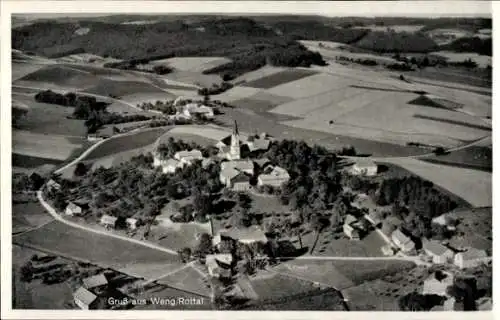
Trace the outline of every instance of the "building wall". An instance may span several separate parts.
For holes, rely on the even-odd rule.
[[[233,184],[233,190],[238,191],[246,191],[250,189],[251,187],[249,183],[250,182],[237,182]]]
[[[75,297],[74,301],[79,308],[84,310],[88,310],[89,308],[90,307],[78,299],[76,298]]]

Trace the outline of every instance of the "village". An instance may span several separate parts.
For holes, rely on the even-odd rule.
[[[453,310],[457,308],[454,298],[447,293],[446,288],[453,284],[454,274],[466,269],[478,267],[490,261],[487,251],[469,247],[452,248],[445,240],[415,238],[406,230],[388,223],[387,215],[387,207],[377,205],[365,192],[354,193],[347,213],[340,217],[341,221],[337,223],[343,233],[343,237],[355,243],[360,241],[371,233],[375,233],[386,243],[379,248],[381,256],[407,260],[429,267],[439,266],[443,269],[452,271],[440,271],[427,279],[422,289],[422,294],[434,294],[448,298],[442,306],[442,310]],[[221,187],[238,195],[251,194],[273,197],[291,180],[291,175],[287,170],[264,156],[272,144],[274,139],[265,133],[241,136],[235,121],[231,134],[216,143],[213,155],[209,155],[204,151],[194,148],[177,151],[170,157],[158,146],[154,152],[151,167],[161,171],[164,175],[173,175],[195,165],[201,165],[202,170],[215,165]],[[205,266],[208,276],[219,281],[219,288],[212,287],[212,299],[219,295],[230,296],[235,293],[228,289],[240,275],[254,275],[294,256],[303,254],[298,246],[294,248],[295,252],[287,252],[287,256],[280,256],[280,250],[277,246],[278,238],[262,225],[215,227],[211,213],[209,211],[200,221],[206,221],[206,233],[196,233],[195,240],[199,244],[195,247],[185,247],[177,251],[183,264],[198,260]],[[105,213],[100,216],[99,225],[110,232],[123,232],[116,229],[124,229],[127,236],[134,236],[139,229],[148,228],[157,223],[171,225],[200,224],[192,219],[185,220],[193,222],[179,222],[179,212],[168,212],[168,215],[161,214],[147,224],[138,217],[130,216],[122,221],[120,217]],[[82,309],[91,309],[100,293],[93,288],[106,286],[105,276],[99,275],[83,281],[83,285],[74,293],[75,303]],[[368,159],[359,158],[342,169],[345,175],[369,180],[377,177],[380,171],[379,165]],[[61,214],[67,219],[84,215],[89,206],[87,201],[76,200],[68,202]],[[436,225],[450,232],[454,231],[458,222],[444,213],[432,219],[432,225]],[[201,109],[211,114],[209,107],[194,103],[184,104],[183,115]],[[52,196],[61,190],[61,184],[52,179],[46,185],[46,195]],[[192,211],[193,219],[197,213]],[[144,234],[141,239],[145,240]]]

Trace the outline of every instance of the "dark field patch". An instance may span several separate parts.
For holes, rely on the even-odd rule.
[[[61,66],[48,66],[38,70],[25,76],[20,79],[20,81],[41,82],[45,82],[57,84],[63,86],[68,87],[77,86],[75,87],[91,85],[96,82],[97,78],[95,76],[82,71],[76,70],[72,68]]]
[[[424,115],[418,114],[414,114],[413,117],[416,118],[430,120],[440,122],[447,123],[455,125],[463,126],[475,129],[483,130],[488,131],[492,131],[492,128],[486,126],[475,124],[467,123],[467,122],[441,118]]]
[[[128,95],[136,93],[165,93],[164,91],[143,82],[133,81],[115,81],[107,79],[100,79],[97,84],[84,90],[86,92],[99,95],[107,96],[112,95],[120,97],[121,96]]]
[[[472,146],[465,149],[457,150],[441,156],[425,157],[421,158],[421,160],[433,163],[442,164],[459,167],[466,168],[481,170],[485,171],[492,172],[492,149],[489,147]]]
[[[64,162],[60,160],[44,158],[24,155],[12,153],[12,166],[14,167],[27,168],[34,168],[47,164],[59,165],[63,163]]]
[[[299,69],[290,69],[286,70],[267,76],[242,84],[242,86],[258,88],[265,89],[269,89],[276,86],[286,83],[294,81],[306,77],[311,76],[318,73],[316,71]]]
[[[140,148],[151,144],[165,132],[165,128],[155,128],[150,130],[144,131],[137,133],[119,137],[108,140],[103,143],[98,147],[90,152],[85,158],[84,160],[89,160],[96,159],[108,156],[117,153],[129,150]]]

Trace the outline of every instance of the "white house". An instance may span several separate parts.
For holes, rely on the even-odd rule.
[[[65,214],[68,216],[78,215],[82,213],[82,208],[78,206],[72,202],[70,202],[65,209]]]
[[[215,254],[208,254],[210,255],[206,255],[206,258],[205,263],[207,267],[210,276],[218,278],[227,278],[231,277],[231,273],[230,264],[231,263],[227,264],[224,262],[229,258],[225,257],[217,257],[221,255]],[[232,257],[231,257],[231,261],[232,261]]]
[[[183,168],[183,166],[184,166],[182,162],[175,159],[168,159],[162,163],[162,172],[166,174],[171,173],[175,173],[178,168]]]
[[[480,265],[484,263],[487,257],[486,251],[473,248],[469,248],[467,251],[456,254],[454,258],[454,264],[460,268],[472,268]]]
[[[402,252],[406,253],[410,253],[414,251],[415,249],[415,244],[410,238],[405,235],[398,229],[396,229],[392,234],[391,238],[394,243],[397,247],[401,249]]]
[[[127,218],[126,221],[127,227],[131,230],[136,230],[137,228],[137,224],[138,220],[135,218]]]
[[[189,165],[195,160],[202,160],[203,156],[201,151],[196,149],[195,149],[188,151],[189,150],[180,151],[176,153],[175,152],[174,158],[184,164]]]
[[[231,168],[227,168],[220,172],[220,181],[228,188],[230,188],[236,191],[246,191],[251,188],[250,181],[250,177],[246,174],[237,170]]]
[[[252,175],[254,174],[254,164],[252,161],[242,160],[238,160],[234,161],[223,161],[221,164],[221,171],[228,169],[234,169],[238,171],[243,172],[247,174]]]
[[[81,309],[85,310],[94,309],[97,300],[97,296],[83,287],[81,287],[76,291],[75,291],[73,295],[75,304]]]
[[[423,241],[423,249],[426,254],[432,258],[433,263],[438,264],[443,264],[447,263],[452,260],[454,256],[454,252],[444,246],[437,241],[433,240],[428,241]]]
[[[352,240],[358,240],[360,239],[360,235],[358,230],[356,228],[349,224],[344,224],[343,226],[343,230],[346,235]]]
[[[212,108],[204,105],[200,105],[197,103],[189,103],[183,106],[182,114],[188,117],[192,117],[196,115],[198,115],[206,119],[210,119],[214,118],[214,113]]]
[[[437,271],[434,273],[425,280],[422,289],[422,294],[427,294],[431,295],[433,294],[441,296],[448,296],[446,291],[448,287],[454,283],[454,278],[453,274],[446,272],[441,271]]]
[[[344,223],[346,225],[350,225],[356,222],[357,221],[359,220],[354,216],[350,214],[348,214],[345,216]]]
[[[116,223],[117,218],[116,217],[105,214],[101,217],[100,221],[101,225],[105,226],[107,228],[114,228]]]
[[[437,217],[433,218],[431,222],[434,224],[442,225],[443,226],[447,227],[448,230],[454,230],[456,229],[455,224],[456,220],[450,216],[451,215],[445,213]]]
[[[378,167],[376,163],[369,159],[359,159],[352,165],[351,169],[351,173],[357,175],[369,176],[373,176],[377,174],[378,172]]]
[[[251,227],[240,229],[233,228],[233,229],[221,232],[215,235],[212,240],[212,244],[215,246],[219,245],[223,238],[227,238],[235,240],[239,242],[247,244],[256,243],[267,243],[268,241],[267,237],[264,232],[260,227],[256,226],[251,226]]]
[[[47,187],[49,192],[55,191],[59,191],[61,189],[61,185],[53,180],[54,179],[50,179],[47,183]]]
[[[267,185],[275,187],[280,187],[285,183],[289,181],[290,177],[289,173],[284,169],[280,167],[276,166],[268,173],[259,175],[257,180],[258,186],[262,186]]]

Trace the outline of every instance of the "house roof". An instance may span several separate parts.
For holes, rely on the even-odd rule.
[[[108,282],[106,278],[103,274],[100,274],[85,278],[81,281],[83,281],[83,286],[88,289],[89,289],[101,286],[106,285]]]
[[[266,139],[258,138],[254,138],[253,141],[248,141],[248,139],[245,143],[249,149],[250,151],[261,150],[266,150],[268,149],[270,144],[270,140]]]
[[[226,180],[228,179],[230,180],[234,178],[240,174],[241,172],[235,169],[231,168],[225,168],[221,170],[220,175],[226,179]]]
[[[180,165],[180,161],[179,161],[175,159],[169,159],[165,161],[163,165],[165,167],[176,167]]]
[[[285,178],[290,178],[288,171],[286,169],[276,166],[275,165],[269,173],[262,174],[258,177],[262,177],[264,179]]]
[[[89,305],[97,299],[97,296],[83,287],[80,287],[78,290],[73,293],[75,300],[78,300],[88,306]]]
[[[81,208],[72,202],[69,202],[69,203],[66,208],[67,209],[68,209],[74,212],[81,212],[82,210]]]
[[[224,264],[229,265],[232,263],[233,259],[231,254],[210,254],[206,256],[206,260],[208,264],[209,259],[210,261],[214,260],[220,262]],[[212,263],[211,261],[210,263]]]
[[[126,223],[132,224],[136,224],[138,220],[135,218],[127,218],[126,221]]]
[[[436,256],[440,256],[446,253],[446,252],[450,252],[452,251],[441,244],[437,241],[433,240],[429,240],[431,241],[424,241],[423,244],[423,249],[430,252],[431,254]]]
[[[467,251],[463,252],[457,254],[457,256],[461,256],[463,260],[473,260],[487,257],[487,255],[486,251],[473,248],[469,248]]]
[[[60,186],[61,185],[52,179],[50,179],[47,183],[48,186],[51,187],[59,188]]]
[[[365,158],[356,159],[356,160],[354,165],[358,167],[364,167],[362,168],[371,167],[376,167],[377,165],[373,160],[366,158]]]
[[[115,224],[117,219],[116,217],[105,214],[101,216],[101,223],[111,224]]]
[[[248,182],[250,181],[250,177],[246,174],[242,172],[238,172],[238,174],[230,179],[230,180],[232,183],[239,182]]]
[[[188,150],[180,151],[176,153],[175,153],[174,157],[177,159],[180,159],[189,157],[198,158],[202,158],[202,153],[200,150],[194,149],[189,151]]]
[[[401,230],[400,229],[396,229],[392,234],[392,237],[396,239],[402,244],[406,244],[412,242],[412,241],[410,238],[403,234]]]
[[[257,226],[252,226],[248,228],[238,229],[234,228],[228,231],[221,233],[221,236],[226,236],[236,240],[243,241],[254,241],[267,242],[267,238],[263,230]]]
[[[225,161],[221,163],[221,169],[223,170],[227,168],[232,168],[241,171],[245,171],[254,170],[254,164],[252,161],[246,160],[237,160],[235,161]]]

